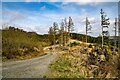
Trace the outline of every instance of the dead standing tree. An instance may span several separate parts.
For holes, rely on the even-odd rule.
[[[52,46],[54,43],[53,36],[54,34],[53,29],[54,28],[50,27],[48,33],[49,37],[48,35],[49,39],[49,41]]]
[[[117,17],[119,17],[118,20],[118,41],[119,53],[120,51],[120,15]],[[120,2],[119,3],[120,5]]]
[[[69,51],[70,49],[70,39],[71,35],[70,35],[73,30],[74,30],[74,26],[73,28],[74,24],[71,17],[69,17],[68,25],[68,29],[69,39],[68,43],[69,41]]]
[[[64,45],[66,46],[68,38],[68,30],[67,32],[68,28],[68,25],[66,17],[64,20]]]
[[[60,27],[59,33],[60,37],[58,38],[60,38],[59,42],[60,46],[63,46],[64,44],[64,22],[62,20]]]
[[[56,38],[57,40],[56,36],[58,28],[58,25],[55,21],[53,24],[53,36],[54,42],[53,40],[54,44],[55,46],[56,44]]]
[[[117,31],[117,25],[118,21],[117,23],[117,18],[115,18],[114,27],[113,26],[114,30],[113,29],[114,33],[114,46],[116,46],[116,42],[118,41],[116,41]]]
[[[92,27],[91,26],[89,21],[87,17],[86,18],[86,44],[87,42],[87,37],[88,33],[89,33],[91,32],[87,32],[90,31]]]

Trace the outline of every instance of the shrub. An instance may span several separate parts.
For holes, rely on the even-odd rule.
[[[88,47],[91,48],[92,48],[92,47],[91,43]]]
[[[70,43],[71,48],[73,46],[81,45],[79,44],[81,43],[74,42],[72,43]]]

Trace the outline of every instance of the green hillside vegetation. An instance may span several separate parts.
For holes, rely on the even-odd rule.
[[[49,45],[47,37],[47,35],[38,35],[37,33],[33,32],[28,32],[24,31],[21,29],[16,28],[12,27],[10,27],[7,29],[2,30],[2,55],[3,61],[13,59],[11,60],[21,59],[25,59],[37,56],[44,55],[43,48],[44,47]]]
[[[88,34],[87,39],[88,43],[94,43],[101,44],[102,39],[101,36],[95,37],[89,36]],[[74,39],[85,42],[86,40],[86,35],[82,34],[75,33],[71,33],[71,38]],[[108,37],[105,37],[104,35],[104,44],[107,44],[108,46]]]

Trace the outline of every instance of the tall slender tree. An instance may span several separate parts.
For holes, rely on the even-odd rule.
[[[55,21],[53,24],[53,33],[54,45],[56,44],[56,40],[57,40],[56,36],[58,29],[58,25]]]
[[[104,30],[104,28],[108,28],[109,24],[110,26],[109,20],[110,19],[105,17],[108,15],[105,15],[105,11],[104,13],[102,8],[100,14],[101,12],[101,20],[102,32],[102,48],[104,44],[104,36],[108,36],[109,34],[109,32]]]
[[[114,46],[116,46],[116,41],[117,29],[117,18],[115,18],[114,27]]]
[[[53,29],[54,28],[50,27],[48,32],[49,36],[49,41],[51,44],[52,46],[54,42],[53,40],[53,36],[54,32],[53,34]]]
[[[118,19],[118,41],[119,53],[120,51],[120,14],[119,12]],[[120,2],[119,3],[120,5]],[[119,9],[119,11],[120,11],[120,10]]]
[[[66,46],[68,38],[68,32],[67,34],[68,30],[68,25],[66,17],[64,20],[64,45]]]
[[[69,39],[69,48],[70,46],[70,40],[71,34],[70,36],[71,33],[74,29],[73,25],[74,27],[74,24],[71,17],[69,17],[68,25],[68,29]]]
[[[64,22],[62,21],[60,25],[60,31],[59,29],[60,39],[60,46],[63,46],[64,44]]]
[[[91,26],[89,21],[87,17],[86,18],[86,44],[87,42],[87,37],[88,33],[89,33],[91,32],[87,32],[90,31],[92,27]]]

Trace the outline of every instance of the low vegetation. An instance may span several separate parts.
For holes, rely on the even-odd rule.
[[[3,61],[9,60],[24,59],[25,59],[41,55],[44,55],[43,48],[44,47],[49,45],[47,37],[46,36],[48,35],[38,35],[37,33],[33,32],[27,32],[17,28],[11,27],[10,27],[7,29],[2,30],[2,54]]]
[[[90,78],[114,78],[119,77],[119,72],[120,68],[119,70],[120,64],[118,62],[119,57],[120,53],[119,54],[117,47],[116,49],[112,47],[104,46],[103,49],[101,46],[97,45],[91,45],[91,44],[87,46],[87,49],[86,47],[76,46],[72,47],[71,50],[73,50],[69,53],[67,52],[63,54],[54,62],[49,66],[50,70],[49,74],[47,74],[47,77],[54,78],[87,78],[85,77]],[[112,48],[114,49],[112,51],[111,47]]]

